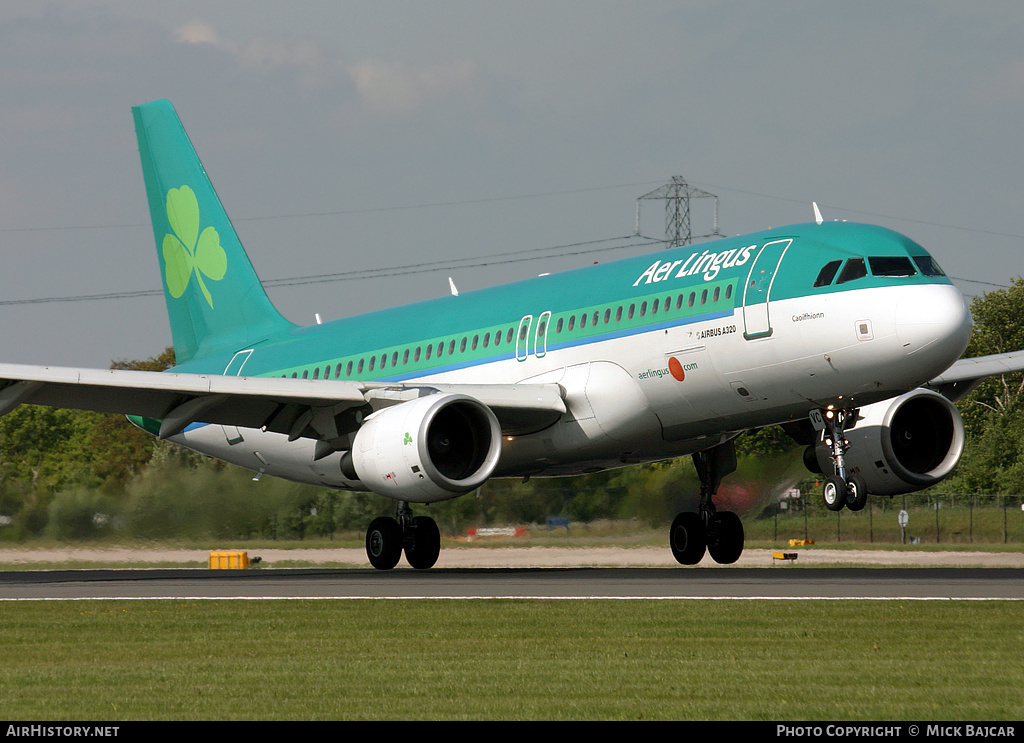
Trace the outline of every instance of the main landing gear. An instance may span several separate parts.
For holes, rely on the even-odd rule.
[[[845,436],[846,421],[849,416],[856,416],[856,411],[838,410],[831,407],[821,411],[821,423],[824,429],[824,442],[829,449],[833,467],[833,474],[826,476],[823,489],[823,500],[828,510],[839,511],[845,507],[852,511],[859,511],[866,505],[867,495],[863,479],[858,475],[848,472],[845,463],[845,454],[849,447],[849,443]]]
[[[728,511],[717,511],[713,503],[713,498],[723,477],[736,469],[735,448],[731,441],[703,452],[699,452],[692,455],[701,483],[700,503],[697,512],[682,512],[675,517],[670,532],[670,546],[674,557],[680,564],[691,565],[699,563],[707,552],[718,563],[731,564],[737,561],[742,553],[744,544],[744,533],[741,521],[735,513]]]
[[[396,566],[404,550],[408,563],[415,569],[429,569],[437,562],[440,549],[440,535],[436,522],[428,516],[413,516],[411,510],[406,502],[400,500],[397,511],[397,518],[380,517],[372,521],[366,532],[366,550],[369,561],[373,567],[382,570],[390,570]]]

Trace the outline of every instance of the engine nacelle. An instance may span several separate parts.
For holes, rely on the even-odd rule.
[[[365,487],[378,494],[401,500],[424,503],[448,499],[473,490],[485,482],[497,466],[501,447],[500,427],[492,410],[475,398],[459,394],[432,394],[379,410],[367,418],[355,436],[350,458],[343,459],[343,469],[350,467]]]
[[[960,459],[964,448],[965,432],[959,411],[948,399],[937,393],[926,389],[917,389],[891,400],[862,407],[855,425],[846,429],[846,438],[851,445],[845,456],[847,470],[862,477],[868,493],[878,495],[895,495],[917,491],[940,482],[948,476]],[[814,451],[822,472],[833,471],[828,449],[820,439]]]

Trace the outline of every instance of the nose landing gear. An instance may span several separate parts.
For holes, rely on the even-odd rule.
[[[823,500],[828,510],[839,511],[845,507],[852,511],[860,511],[866,504],[867,494],[863,479],[858,475],[848,472],[845,462],[845,454],[849,448],[849,442],[845,437],[845,429],[848,418],[856,418],[856,412],[830,407],[820,411],[813,411],[812,420],[817,427],[819,420],[824,432],[824,443],[829,447],[834,473],[826,476],[823,491]]]

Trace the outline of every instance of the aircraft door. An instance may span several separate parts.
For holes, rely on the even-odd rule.
[[[552,313],[548,310],[539,315],[534,343],[534,356],[540,358],[546,356],[548,327]]]
[[[749,339],[766,337],[772,334],[771,322],[769,308],[771,289],[780,264],[788,248],[792,244],[792,239],[782,239],[766,243],[762,246],[749,270],[743,292],[743,306],[744,338]]]
[[[524,361],[528,358],[529,352],[530,331],[533,319],[533,315],[527,315],[521,318],[516,338],[516,357],[517,361]]]

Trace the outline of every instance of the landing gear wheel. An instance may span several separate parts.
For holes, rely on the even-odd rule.
[[[395,519],[388,517],[379,517],[372,521],[366,532],[366,553],[371,564],[374,568],[382,570],[390,570],[396,566],[401,556],[403,547],[402,530],[399,524]]]
[[[704,526],[699,515],[693,512],[682,512],[675,517],[670,530],[670,546],[674,557],[680,564],[691,565],[699,563],[705,554],[707,543],[707,539]]]
[[[440,539],[439,530],[436,523],[430,516],[417,516],[412,519],[406,531],[404,548],[406,559],[413,568],[423,570],[431,568],[437,561],[440,549]]]
[[[707,551],[718,564],[731,564],[736,562],[742,553],[744,544],[744,532],[742,524],[739,518],[735,513],[728,511],[721,511],[712,516],[709,522],[707,533]]]
[[[859,511],[863,509],[867,501],[867,494],[863,479],[856,475],[851,475],[847,482],[847,491],[845,503],[846,507],[851,511]]]
[[[841,511],[846,503],[847,493],[847,484],[843,479],[834,475],[826,478],[823,490],[823,499],[826,506],[829,510],[836,511]]]

